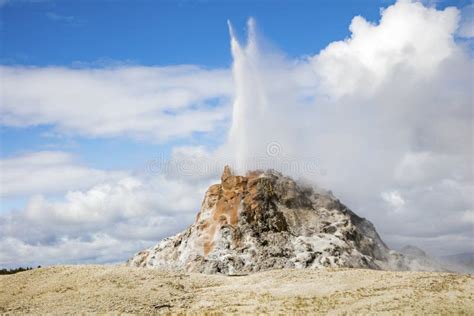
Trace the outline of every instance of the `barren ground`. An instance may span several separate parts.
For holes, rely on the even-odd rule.
[[[188,274],[122,266],[83,265],[79,266],[59,266],[37,269],[12,275],[0,276],[0,313],[50,313],[61,314],[98,312],[127,313],[209,312],[268,313],[285,313],[293,311],[327,313],[335,314],[376,312],[381,313],[409,313],[474,314],[474,276],[443,273],[396,272],[353,269],[321,270],[275,270],[244,276],[231,276]]]

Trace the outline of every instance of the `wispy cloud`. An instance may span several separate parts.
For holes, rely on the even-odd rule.
[[[8,4],[14,4],[19,3],[17,4],[39,3],[52,1],[54,0],[0,0],[0,8]]]
[[[76,19],[74,16],[70,16],[62,15],[52,12],[47,12],[45,14],[47,18],[53,21],[63,22],[71,24],[78,21]]]
[[[2,101],[0,124],[7,126],[24,127],[51,123],[58,131],[91,137],[105,137],[128,136],[156,142],[165,142],[171,139],[186,137],[196,132],[211,132],[229,116],[229,99],[232,93],[231,77],[228,70],[209,70],[194,66],[152,67],[126,66],[103,68],[84,68],[76,69],[61,67],[48,67],[44,68],[0,66],[0,74],[3,79]]]
[[[25,154],[0,160],[0,168],[1,172],[0,183],[0,197],[5,198],[21,196],[28,196],[38,194],[43,194],[60,193],[69,190],[88,188],[100,182],[116,179],[126,176],[127,172],[117,171],[105,171],[87,167],[76,162],[75,157],[66,152],[58,151],[42,151]]]
[[[44,124],[54,125],[57,132],[99,137],[129,136],[161,141],[212,131],[231,115],[227,104],[236,87],[231,141],[217,151],[245,158],[263,156],[270,141],[279,144],[283,154],[316,157],[327,172],[311,179],[331,190],[357,213],[370,219],[391,245],[400,246],[404,243],[416,243],[429,251],[447,254],[469,250],[474,241],[472,219],[474,183],[472,169],[472,57],[463,44],[455,41],[460,12],[452,7],[442,10],[424,7],[420,2],[400,1],[383,10],[380,22],[375,24],[356,16],[350,25],[351,36],[345,40],[333,42],[315,56],[295,61],[262,50],[252,27],[249,42],[245,47],[234,39],[232,43],[234,58],[234,82],[228,69],[210,70],[195,66],[152,67],[125,66],[72,69],[64,67],[0,67],[0,76],[3,81],[0,115],[0,124],[20,127]],[[122,260],[127,254],[171,233],[191,222],[208,181],[205,176],[185,177],[157,175],[153,178],[130,176],[100,179],[103,173],[74,163],[67,154],[37,153],[4,162],[9,181],[2,184],[8,194],[52,192],[60,185],[68,190],[61,199],[52,199],[40,194],[31,198],[23,210],[0,217],[0,257],[6,265],[21,261],[42,264],[46,262],[93,260],[97,262]],[[197,168],[201,157],[212,161],[214,153],[206,153],[203,148],[173,151],[183,161],[195,155]],[[76,187],[71,183],[82,183],[88,177],[99,179],[86,187]],[[81,176],[69,183],[75,173]]]

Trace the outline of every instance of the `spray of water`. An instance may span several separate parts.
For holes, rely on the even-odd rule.
[[[234,28],[229,24],[233,59],[233,74],[235,93],[232,122],[228,140],[219,153],[224,157],[234,157],[234,166],[239,173],[258,168],[275,168],[295,178],[303,176],[332,191],[360,214],[371,219],[381,232],[393,237],[384,239],[397,245],[406,244],[404,236],[434,236],[441,231],[471,231],[472,195],[464,192],[472,192],[472,55],[455,37],[459,13],[454,9],[438,10],[424,7],[420,2],[400,1],[383,11],[379,23],[373,24],[360,17],[354,18],[350,26],[350,37],[331,43],[315,55],[295,59],[289,58],[267,47],[256,29],[254,20],[249,20],[246,42],[238,42]],[[416,239],[417,243],[427,250],[439,250],[435,239]],[[311,161],[321,168],[311,175],[306,167]],[[302,168],[289,170],[284,162],[296,162]],[[442,218],[464,218],[448,225]],[[428,28],[431,36],[425,35]]]
[[[292,139],[295,139],[294,130],[296,114],[289,111],[289,105],[293,106],[297,103],[295,99],[293,73],[284,57],[275,50],[265,50],[265,42],[258,36],[254,19],[250,18],[247,23],[248,29],[247,41],[244,46],[237,40],[235,32],[230,22],[228,22],[231,41],[231,48],[233,59],[233,76],[235,87],[235,98],[233,106],[233,118],[229,138],[229,144],[236,158],[235,167],[240,172],[257,168],[278,168],[278,158],[288,159],[292,152]]]

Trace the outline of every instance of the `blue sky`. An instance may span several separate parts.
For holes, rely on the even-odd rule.
[[[263,26],[265,35],[289,55],[294,57],[315,53],[336,39],[342,39],[349,35],[348,25],[354,16],[360,15],[371,21],[377,21],[381,7],[385,7],[395,2],[390,0],[322,1],[270,1],[266,0],[248,1],[150,1],[140,0],[132,2],[120,0],[100,1],[18,1],[12,0],[2,7],[2,63],[37,65],[76,65],[81,63],[99,65],[103,62],[128,62],[146,65],[195,64],[213,67],[224,67],[230,64],[229,40],[226,24],[228,18],[241,30],[247,19],[252,16]],[[454,5],[461,8],[469,4],[468,0],[437,1],[438,8]]]
[[[232,64],[226,20],[230,20],[244,37],[246,19],[253,16],[263,28],[264,36],[289,57],[298,58],[317,53],[332,41],[343,39],[350,35],[348,25],[354,16],[360,15],[375,23],[380,16],[380,9],[394,3],[388,0],[326,1],[147,1],[141,0],[132,2],[119,0],[101,1],[6,1],[1,10],[1,63],[5,65],[53,66],[97,68],[125,64],[156,66],[195,64],[210,68],[228,67]],[[21,128],[3,127],[1,133],[1,157],[22,153],[26,150],[37,150],[55,146],[69,148],[75,152],[82,151],[84,158],[93,165],[104,167],[104,159],[96,148],[101,147],[120,154],[124,161],[115,161],[108,167],[133,167],[150,157],[155,149],[144,142],[124,140],[70,137],[66,135],[55,137],[49,135],[50,125]],[[470,3],[466,0],[453,1],[436,1],[438,9],[453,5],[461,8]],[[166,147],[158,146],[159,152],[168,151]]]
[[[316,52],[335,39],[342,39],[348,35],[348,24],[354,15],[362,15],[371,20],[379,18],[379,8],[394,1],[293,1],[202,1],[134,1],[132,6],[129,1],[13,1],[2,8],[2,57],[6,63],[37,65],[74,65],[78,63],[98,63],[102,61],[129,62],[147,65],[198,64],[210,67],[225,67],[230,65],[229,39],[226,22],[229,18],[239,29],[243,28],[248,17],[253,16],[264,28],[265,35],[292,57]]]
[[[54,66],[97,68],[126,64],[154,66],[193,64],[211,68],[221,67],[228,68],[232,63],[227,25],[227,20],[231,20],[244,38],[247,18],[254,17],[263,28],[264,35],[277,47],[291,57],[300,57],[318,52],[334,39],[343,39],[349,35],[348,25],[354,15],[362,15],[369,20],[377,21],[381,7],[394,2],[387,1],[255,1],[134,1],[133,7],[129,1],[8,1],[1,9],[2,24],[1,35],[1,61],[3,65]],[[156,144],[124,138],[97,138],[57,135],[51,132],[52,126],[48,124],[23,128],[1,127],[1,156],[5,157],[38,150],[61,149],[78,154],[88,165],[99,168],[140,168],[158,154],[168,154],[172,144]],[[184,141],[193,144],[217,145],[203,136]],[[110,160],[110,153],[114,153],[116,158]]]
[[[213,0],[197,1],[157,1],[137,0],[131,5],[129,1],[119,0],[91,1],[32,1],[12,0],[2,7],[4,49],[3,54],[8,58],[14,58],[18,55],[32,58],[31,63],[46,64],[69,64],[75,61],[96,61],[97,57],[125,60],[131,59],[146,64],[203,63],[215,66],[221,66],[230,62],[229,52],[219,42],[228,42],[228,34],[225,26],[227,18],[240,26],[244,25],[249,16],[254,16],[265,28],[265,33],[280,47],[284,48],[287,53],[294,56],[316,51],[335,39],[348,35],[347,25],[355,15],[361,15],[374,22],[379,18],[379,9],[395,2],[387,0],[328,1],[270,1],[266,0],[248,1],[217,1]],[[469,4],[470,0],[433,1],[439,9],[448,6],[464,7]],[[57,45],[57,50],[50,49],[51,45]],[[186,38],[186,41],[177,41],[176,38]],[[320,30],[317,37],[312,30]],[[34,53],[30,47],[36,48]]]
[[[229,44],[229,37],[226,21],[230,19],[243,37],[247,18],[254,17],[263,28],[265,36],[286,55],[297,58],[316,53],[334,40],[343,39],[350,35],[348,25],[354,16],[360,15],[373,22],[379,18],[380,9],[395,2],[387,0],[378,1],[368,0],[346,1],[192,1],[134,1],[132,6],[129,1],[116,0],[106,1],[13,1],[5,2],[1,9],[1,64],[8,65],[86,67],[98,68],[124,64],[165,66],[169,65],[194,64],[206,67],[230,67],[232,61]],[[3,127],[1,131],[1,156],[5,157],[27,151],[44,149],[50,147],[64,147],[76,152],[82,152],[85,160],[92,165],[100,167],[135,167],[154,154],[155,148],[161,152],[168,152],[167,146],[150,146],[146,143],[126,140],[78,138],[65,135],[59,138],[49,135],[50,125],[36,127],[20,128]],[[106,163],[98,147],[107,149],[120,155],[124,160]],[[440,1],[436,3],[439,8],[454,5],[461,8],[468,4],[467,0],[453,1]]]
[[[301,74],[301,90],[307,101],[322,104],[331,98],[322,100],[320,95],[333,95],[335,108],[354,103],[361,111],[346,110],[345,115],[334,121],[311,109],[316,105],[307,103],[299,129],[304,135],[288,133],[276,141],[284,145],[285,139],[303,152],[309,145],[299,141],[307,136],[327,152],[338,152],[335,157],[315,152],[317,157],[327,161],[328,176],[323,180],[363,215],[374,221],[388,241],[396,246],[412,241],[433,251],[448,252],[451,240],[465,240],[473,214],[465,194],[473,184],[469,174],[469,137],[462,128],[471,126],[469,104],[472,60],[464,54],[472,55],[472,1],[464,0],[415,1],[364,0],[310,1],[226,1],[204,0],[188,1],[62,0],[0,0],[0,63],[2,78],[0,149],[2,180],[0,211],[0,252],[14,258],[16,244],[57,257],[63,244],[56,242],[33,246],[35,238],[72,241],[94,240],[80,245],[98,254],[104,243],[110,246],[124,241],[101,226],[109,220],[118,225],[135,225],[140,218],[166,223],[167,229],[158,230],[146,238],[135,237],[122,252],[93,257],[95,262],[122,260],[126,255],[183,227],[193,218],[205,188],[217,177],[215,173],[188,178],[170,172],[163,178],[147,171],[150,162],[159,158],[209,159],[218,151],[225,152],[230,128],[233,123],[234,90],[239,84],[232,73],[233,59],[227,22],[231,20],[241,44],[245,47],[248,17],[255,18],[260,35],[258,44],[271,43],[259,53],[272,64],[275,51],[284,56],[283,61],[259,68],[264,79],[272,67]],[[428,188],[439,187],[438,197],[446,193],[446,179],[460,186],[459,197],[452,198],[460,219],[450,226],[452,231],[463,229],[464,235],[444,237],[445,243],[438,243],[428,231],[421,241],[414,230],[422,221],[421,209],[426,207]],[[355,150],[347,153],[353,163],[352,169],[339,169],[337,164],[343,155],[311,133],[319,126],[337,144],[340,131],[332,128],[340,122],[346,126],[354,142],[340,145]],[[345,172],[344,177],[364,178],[360,165],[389,170],[383,179],[376,178],[366,191],[347,188],[335,174]],[[362,149],[376,135],[381,142],[379,151],[399,160],[391,162],[369,161]],[[427,173],[410,180],[396,178],[398,170],[420,163]],[[373,121],[391,118],[386,126],[398,132],[361,132]],[[107,218],[91,224],[77,214],[79,208],[88,217],[107,206]],[[398,236],[386,221],[391,215],[407,225],[407,231]],[[248,141],[262,147],[259,138],[267,132],[277,134],[274,128],[258,123],[260,129]],[[134,216],[120,208],[125,202],[116,200],[121,194],[136,202]],[[459,88],[459,94],[436,94],[433,87],[454,84]],[[404,109],[396,108],[388,87],[393,87],[397,97],[409,101]],[[439,101],[453,102],[452,111],[426,106]],[[274,115],[280,123],[292,117],[294,108]],[[21,218],[37,228],[36,234],[27,234],[27,228],[18,224]],[[438,145],[422,140],[417,152],[412,142],[424,138],[440,140]],[[382,28],[382,8],[393,11]],[[419,89],[415,93],[409,84],[415,78],[426,78],[414,83]],[[436,123],[426,124],[425,113],[440,113],[429,118]],[[183,219],[167,214],[170,208],[183,215]],[[378,35],[394,36],[394,46]],[[347,56],[337,50],[341,43],[346,46]],[[81,258],[70,256],[67,262],[82,262]],[[387,151],[383,146],[393,139],[393,147]],[[294,83],[276,77],[287,87]],[[396,33],[406,25],[415,29]],[[447,214],[449,207],[432,212]],[[460,169],[448,170],[453,161]],[[437,230],[441,222],[433,222],[431,227]],[[371,104],[380,104],[378,108],[366,110]],[[406,69],[412,74],[400,79]],[[25,233],[28,237],[18,237],[16,231]],[[426,30],[417,29],[416,25],[426,25]],[[168,192],[168,197],[160,197],[160,192]]]

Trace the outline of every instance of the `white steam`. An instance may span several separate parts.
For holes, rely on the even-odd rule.
[[[424,7],[420,2],[400,1],[382,11],[379,24],[373,24],[360,17],[355,17],[350,26],[351,36],[345,40],[333,42],[318,54],[305,59],[292,60],[265,48],[259,37],[253,19],[248,20],[248,42],[243,46],[236,38],[235,32],[230,25],[235,93],[232,124],[228,143],[222,150],[236,155],[236,166],[239,172],[257,168],[275,168],[286,174],[311,178],[324,187],[328,188],[360,214],[372,220],[392,246],[404,245],[407,240],[434,252],[451,252],[438,241],[447,232],[458,231],[449,240],[474,240],[472,224],[462,220],[462,214],[473,207],[473,178],[472,161],[473,145],[472,84],[473,62],[467,47],[456,39],[460,12],[455,8],[440,10]],[[397,203],[393,203],[392,193],[396,191]]]
[[[128,255],[178,231],[193,220],[202,195],[209,184],[218,178],[224,164],[234,162],[239,173],[258,168],[274,168],[294,177],[303,176],[330,190],[354,211],[372,221],[384,240],[393,248],[409,244],[417,245],[432,254],[450,254],[471,251],[474,244],[473,213],[473,60],[469,45],[472,5],[463,9],[464,17],[459,25],[459,11],[453,7],[442,10],[424,7],[421,3],[403,0],[383,10],[377,25],[355,16],[350,26],[351,37],[330,44],[315,56],[293,60],[266,46],[250,19],[246,44],[238,41],[230,25],[235,97],[228,142],[212,153],[203,146],[172,147],[171,164],[164,176],[153,177],[92,169],[76,163],[71,155],[59,152],[45,152],[3,159],[0,192],[3,197],[31,196],[25,208],[0,215],[0,264],[106,261],[125,260]],[[233,96],[229,70],[208,70],[195,66],[149,67],[123,67],[98,69],[42,68],[1,66],[0,74],[3,80],[0,121],[3,125],[21,127],[40,125],[54,125],[54,131],[94,137],[126,136],[160,142],[204,132],[220,133],[231,111],[226,101]]]
[[[298,68],[293,65],[282,56],[274,51],[265,50],[256,30],[255,22],[251,17],[248,21],[248,36],[246,45],[242,46],[237,39],[231,24],[229,22],[229,27],[231,38],[231,48],[234,61],[232,70],[234,79],[235,97],[233,108],[233,117],[229,140],[230,149],[235,153],[237,170],[243,172],[249,169],[275,167],[275,162],[286,156],[296,152],[298,148],[293,146],[294,138],[297,127],[297,117],[301,114],[293,108],[297,103],[298,83],[296,79]]]

